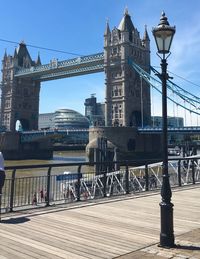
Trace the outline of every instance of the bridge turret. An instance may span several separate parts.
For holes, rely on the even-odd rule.
[[[104,45],[105,47],[109,45],[111,40],[111,34],[109,26],[109,23],[107,19],[106,26],[106,27],[104,35]]]
[[[42,64],[41,61],[40,57],[40,53],[38,53],[38,55],[37,59],[35,63],[36,66],[38,66]]]
[[[150,50],[150,40],[147,30],[147,25],[145,25],[144,35],[143,36],[142,43],[144,47],[148,50]]]
[[[132,32],[135,31],[135,28],[133,24],[130,16],[128,12],[128,8],[126,8],[124,14],[124,16],[121,21],[118,27],[118,29],[121,33],[121,40],[122,42],[126,42],[128,41],[132,42]]]
[[[2,64],[2,86],[1,109],[1,124],[6,127],[10,131],[15,131],[16,123],[19,120],[24,130],[30,130],[37,129],[38,127],[39,101],[40,83],[41,82],[35,81],[30,77],[30,78],[19,79],[15,77],[16,71],[20,68],[28,68],[35,65],[35,62],[32,60],[24,42],[22,42],[14,52],[13,56],[5,54]]]
[[[5,48],[5,50],[3,60],[6,60],[7,58],[7,52]]]
[[[16,58],[18,62],[18,66],[23,67],[29,67],[33,65],[33,62],[27,49],[26,44],[22,41],[19,45],[17,51],[17,53]]]
[[[117,29],[115,26],[111,33],[111,41],[109,45],[104,45],[104,65],[106,76],[105,82],[106,86],[105,113],[106,126],[134,126],[149,125],[151,120],[150,119],[150,91],[149,87],[145,82],[141,82],[140,77],[131,67],[129,64],[129,59],[133,60],[140,66],[145,68],[148,72],[150,68],[150,51],[147,47],[148,41],[148,35],[146,30],[145,45],[140,37],[140,33],[133,24],[127,8],[123,17]],[[142,85],[142,96],[143,102],[141,99],[141,83]],[[144,104],[142,108],[141,102]]]
[[[150,72],[150,40],[147,29],[147,25],[145,25],[144,35],[142,41],[142,45],[144,46],[145,50],[145,55],[144,55],[146,67],[144,67],[144,71],[145,69],[149,74]]]

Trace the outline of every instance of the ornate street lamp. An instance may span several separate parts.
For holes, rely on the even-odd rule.
[[[159,77],[162,82],[162,122],[162,134],[163,140],[162,138],[163,146],[163,162],[162,179],[163,177],[161,192],[162,200],[160,203],[161,223],[160,242],[160,246],[165,247],[173,247],[174,245],[173,217],[173,205],[171,202],[171,198],[172,194],[170,184],[168,170],[168,148],[167,125],[167,81],[169,77],[167,73],[167,63],[166,61],[170,54],[170,49],[173,37],[175,33],[175,27],[171,27],[163,11],[160,20],[160,22],[157,27],[153,28],[152,32],[156,42],[158,52],[161,56],[157,55],[161,58],[161,67],[162,71]]]

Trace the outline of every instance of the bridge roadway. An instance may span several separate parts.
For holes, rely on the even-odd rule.
[[[56,135],[69,135],[73,134],[78,135],[76,136],[81,135],[81,134],[85,136],[90,131],[87,129],[50,129],[46,130],[25,131],[20,132],[22,142],[30,142],[39,139],[43,138],[50,137],[50,138]],[[168,127],[168,132],[171,133],[190,134],[196,134],[200,133],[200,127],[196,127],[190,126],[192,127]],[[162,128],[160,127],[147,127],[141,128],[143,127],[138,127],[138,132],[141,134],[162,134]]]
[[[198,126],[189,126],[191,127],[186,126],[184,127],[168,127],[168,133],[173,133],[190,134],[195,134],[200,133],[200,127]],[[159,133],[161,134],[162,132],[162,128],[160,127],[138,127],[138,132],[139,132],[143,134],[152,134]]]
[[[73,205],[62,205],[62,207],[53,207],[5,215],[0,224],[0,259],[42,258],[49,259],[84,259],[88,258],[99,259],[119,258],[123,259],[140,258],[155,258],[159,259],[170,258],[200,258],[200,201],[199,197],[200,185],[190,187],[189,186],[173,190],[173,195],[172,200],[174,204],[174,227],[176,239],[176,244],[181,245],[176,248],[169,249],[159,248],[157,245],[159,241],[160,223],[159,209],[160,195],[159,193],[140,194],[132,196],[124,196],[120,198],[107,198],[107,201],[93,201],[89,203],[77,203]]]

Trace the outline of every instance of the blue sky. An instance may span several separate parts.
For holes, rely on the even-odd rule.
[[[171,50],[172,54],[168,61],[169,66],[169,70],[199,85],[200,85],[199,69],[200,57],[200,1],[194,0],[119,0],[50,0],[46,1],[38,0],[1,0],[0,31],[0,39],[4,39],[19,42],[23,40],[29,44],[85,55],[91,54],[103,51],[103,36],[105,28],[106,20],[109,19],[110,29],[118,25],[127,6],[135,27],[139,30],[142,37],[145,23],[148,27],[148,30],[151,41],[151,57],[152,65],[159,66],[160,61],[156,54],[155,43],[151,32],[152,28],[158,24],[160,17],[161,11],[164,10],[168,18],[171,25],[176,25],[176,33]],[[89,97],[91,93],[96,93],[98,101],[103,102],[105,97],[104,80],[104,73],[89,75],[46,82],[42,83],[40,98],[40,113],[53,112],[59,108],[72,108],[84,114],[84,100]],[[40,53],[42,64],[48,63],[53,57],[62,60],[75,57],[75,56],[32,48],[28,48],[32,58],[36,60],[38,51]],[[0,41],[0,57],[3,57],[6,48],[8,54],[13,54],[16,44],[11,44]],[[186,89],[198,94],[199,90],[191,85],[185,84]],[[154,106],[154,111],[161,109]]]

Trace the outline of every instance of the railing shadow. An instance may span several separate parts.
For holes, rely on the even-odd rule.
[[[200,246],[186,245],[177,245],[176,248],[178,249],[187,250],[191,251],[189,250],[194,251],[200,251]]]
[[[4,219],[3,218],[0,222],[0,224],[4,223],[2,224],[22,224],[26,222],[30,221],[30,219],[26,217],[21,217],[17,218]]]

